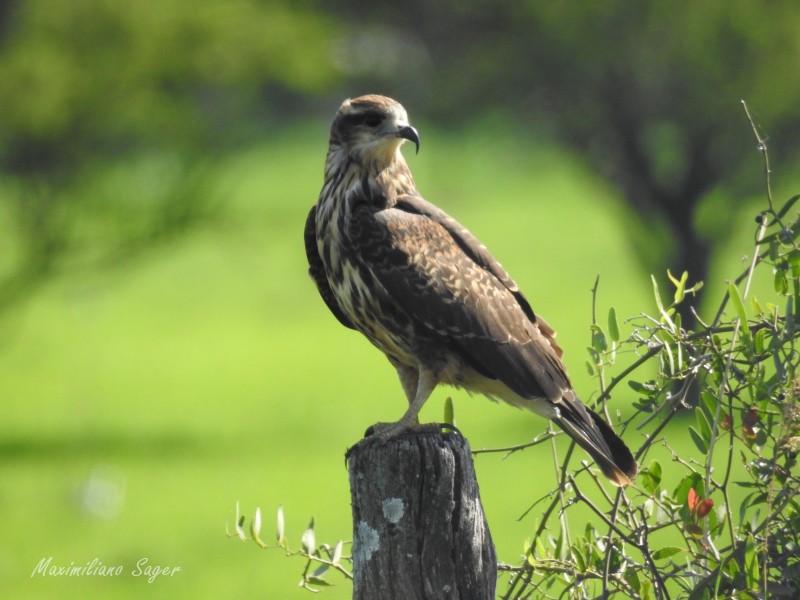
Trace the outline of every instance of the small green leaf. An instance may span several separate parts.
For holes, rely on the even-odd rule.
[[[695,294],[704,287],[704,282],[702,281],[698,281],[690,288],[686,290],[686,293],[690,293]]]
[[[800,274],[800,253],[796,250],[792,250],[789,254],[788,258],[788,262],[790,266],[791,270],[792,277],[797,278]]]
[[[310,575],[305,578],[305,582],[308,584],[325,587],[333,585],[326,580],[320,577],[312,575]]]
[[[752,340],[748,326],[748,319],[746,309],[737,286],[732,281],[729,285],[729,295],[735,309],[740,322],[740,328],[742,340],[748,348],[753,348]]]
[[[627,382],[629,386],[635,391],[639,393],[646,394],[650,391],[641,383],[637,381],[633,380],[628,380]]]
[[[650,399],[640,399],[633,404],[633,407],[643,412],[648,413],[654,413],[656,406],[654,400]]]
[[[683,352],[683,347],[680,341],[676,341],[676,367],[678,371],[682,371],[684,367]],[[676,314],[676,319],[675,319],[677,331],[680,331],[680,314]]]
[[[266,548],[267,546],[260,538],[260,533],[262,524],[261,521],[261,513],[260,508],[256,508],[254,516],[251,522],[250,529],[251,537],[261,548]]]
[[[594,363],[596,365],[600,365],[601,363],[601,359],[600,355],[594,347],[587,347],[587,349],[590,355],[591,359]]]
[[[245,516],[239,514],[239,504],[237,501],[236,506],[236,523],[235,521],[236,534],[242,541],[246,541],[247,537],[244,531]]]
[[[584,533],[587,543],[591,543],[595,541],[598,537],[597,532],[593,525],[591,521],[587,521],[584,531]]]
[[[685,288],[688,278],[688,272],[684,271],[681,276],[680,280],[676,279],[668,269],[667,273],[670,280],[676,288],[674,295],[674,300],[675,304],[681,303],[685,296]]]
[[[242,515],[236,523],[236,533],[242,541],[247,541],[247,537],[244,532],[244,515]]]
[[[638,575],[637,571],[634,569],[626,569],[625,572],[624,577],[627,582],[636,593],[640,592],[641,588],[641,582]]]
[[[763,308],[758,300],[756,296],[752,296],[750,300],[753,309],[756,314],[760,316],[766,314]]]
[[[737,286],[732,282],[728,285],[729,296],[740,320],[743,326],[745,326],[747,322],[747,313],[741,296]]]
[[[662,469],[660,463],[654,459],[648,467],[642,470],[638,477],[642,486],[649,494],[653,495],[657,493],[662,479]]]
[[[341,539],[335,546],[331,560],[332,564],[337,566],[339,565],[342,557],[344,543]]]
[[[706,454],[708,450],[708,447],[702,436],[700,435],[694,427],[690,426],[688,428],[690,436],[698,449],[701,453]]]
[[[774,288],[777,293],[781,295],[786,295],[788,292],[788,283],[785,270],[779,267],[775,269],[774,284]]]
[[[695,408],[695,416],[698,427],[699,432],[702,436],[707,445],[710,443],[712,436],[712,430],[710,425],[703,410],[699,406]]]
[[[312,517],[309,524],[307,528],[302,535],[301,542],[302,547],[304,552],[309,555],[312,555],[316,549],[316,545],[314,527],[314,518]]]
[[[605,352],[608,348],[608,344],[606,336],[602,329],[597,325],[591,325],[592,335],[592,346],[597,353],[601,353]]]
[[[789,199],[784,205],[777,213],[777,219],[781,219],[791,208],[800,198],[800,194],[798,194]]]
[[[682,548],[670,546],[660,548],[652,553],[652,558],[655,560],[659,560],[667,558],[684,551]]]
[[[538,552],[540,556],[550,556],[545,545],[545,541],[542,538],[542,536],[537,536],[535,541],[536,547],[536,552]],[[531,551],[530,555],[533,559],[535,553]],[[549,536],[549,540],[552,541],[552,536]]]
[[[652,274],[651,279],[657,306],[660,314],[661,314],[661,321],[665,323],[671,331],[676,331],[675,325],[670,315],[674,312],[674,308],[665,309],[661,300],[660,294],[657,282],[654,276]]]
[[[648,469],[653,477],[657,479],[658,483],[660,483],[662,478],[662,468],[660,464],[657,460],[653,460],[648,467]]]
[[[678,280],[674,277],[669,269],[667,269],[667,273],[668,277],[673,284],[677,288],[680,284],[679,280]]]
[[[454,410],[453,402],[451,397],[447,397],[445,401],[444,408],[444,423],[454,426],[456,425],[455,421]]]
[[[754,588],[760,583],[760,568],[759,553],[755,551],[755,543],[751,534],[747,536],[746,544],[745,556],[750,558],[747,561],[746,569],[748,585]]]
[[[701,399],[702,403],[701,406],[705,411],[706,416],[710,419],[713,419],[716,414],[718,400],[716,396],[707,390],[703,390],[701,393]]]
[[[609,310],[608,319],[608,327],[609,337],[615,342],[620,342],[620,335],[618,323],[615,309],[612,305]]]
[[[655,276],[651,274],[651,278],[654,295],[657,307],[660,313],[664,313],[664,307],[661,299],[657,281],[656,280]]]
[[[643,383],[638,382],[633,380],[628,380],[628,384],[633,390],[637,392],[648,396],[652,396],[655,391],[656,393],[657,389],[654,383],[650,381]]]
[[[727,574],[731,578],[735,577],[740,571],[739,565],[736,560],[726,560],[722,566],[723,572]]]
[[[576,547],[574,545],[571,554],[576,564],[577,568],[579,572],[586,572],[587,568],[586,562],[582,552]]]
[[[641,596],[642,600],[653,600],[654,596],[653,585],[650,581],[645,579],[641,585]]]
[[[668,335],[664,332],[662,332],[660,337],[664,346],[662,356],[665,356],[669,365],[669,374],[673,376],[676,372],[674,359],[673,355],[672,348],[668,340]]]
[[[283,505],[279,505],[277,512],[277,516],[276,537],[278,545],[284,546],[286,539],[285,536],[285,525],[284,512],[282,506]]]
[[[595,370],[594,366],[591,361],[588,360],[584,362],[587,369],[587,371],[590,376],[594,376],[595,374]]]
[[[767,329],[760,329],[755,335],[753,339],[754,346],[756,354],[763,354],[766,349],[766,343]]]
[[[257,507],[253,518],[251,522],[251,532],[255,538],[260,534],[261,528],[261,513],[260,508]]]
[[[655,483],[657,488],[660,484],[662,479],[662,468],[660,464],[657,460],[653,460],[648,467],[648,471],[652,479]]]

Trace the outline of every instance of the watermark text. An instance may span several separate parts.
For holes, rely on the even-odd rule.
[[[168,566],[153,564],[148,557],[141,557],[133,566],[128,568],[120,564],[107,564],[96,557],[84,563],[76,563],[72,561],[68,564],[62,564],[54,563],[52,556],[42,558],[33,569],[31,573],[31,579],[38,576],[45,577],[117,577],[127,574],[145,580],[149,583],[153,583],[160,577],[172,577],[183,570],[178,566]]]

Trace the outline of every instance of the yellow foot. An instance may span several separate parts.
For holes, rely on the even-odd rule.
[[[366,438],[371,437],[384,442],[401,434],[419,430],[422,426],[417,423],[406,423],[401,421],[386,423],[377,423],[369,427],[365,432],[364,437]]]
[[[374,438],[385,443],[387,441],[399,435],[410,433],[421,433],[438,432],[442,430],[443,425],[437,423],[419,424],[418,422],[406,423],[402,421],[387,423],[377,423],[368,428],[365,433],[365,438]]]
[[[353,446],[349,448],[345,454],[345,462],[349,458],[351,454],[359,448],[364,448],[374,444],[383,445],[387,443],[394,438],[399,436],[429,433],[442,433],[447,434],[447,432],[461,436],[460,431],[450,424],[430,423],[422,425],[417,422],[406,424],[401,421],[389,423],[377,423],[369,427],[366,431],[363,439]]]

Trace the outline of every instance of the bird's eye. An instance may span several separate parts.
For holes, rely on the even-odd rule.
[[[381,124],[382,120],[383,120],[380,114],[372,112],[364,113],[363,119],[363,123],[369,127],[375,127]]]

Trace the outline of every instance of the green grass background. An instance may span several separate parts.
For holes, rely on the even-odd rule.
[[[289,541],[296,548],[309,517],[316,517],[318,542],[351,538],[349,497],[343,455],[371,423],[400,418],[406,402],[389,362],[358,335],[341,327],[325,308],[307,275],[301,236],[307,210],[316,199],[321,184],[326,125],[316,124],[279,133],[271,141],[228,158],[218,169],[218,191],[228,206],[225,222],[202,229],[119,270],[59,278],[22,307],[3,316],[0,326],[0,588],[7,598],[107,597],[112,598],[299,598],[309,593],[297,588],[303,562],[224,537],[237,500],[248,519],[257,505],[264,511],[264,539],[271,540],[275,508],[284,505]],[[584,369],[591,316],[591,288],[598,272],[600,317],[614,304],[621,318],[654,309],[650,284],[625,239],[625,208],[616,193],[567,153],[506,132],[469,131],[457,134],[423,128],[422,152],[408,158],[421,192],[469,227],[511,272],[538,312],[557,328],[577,391],[586,398],[597,388]],[[537,510],[518,522],[526,507],[553,487],[555,478],[549,447],[543,446],[510,456],[482,455],[475,460],[486,511],[501,560],[516,563],[525,538],[536,528]],[[524,443],[546,427],[541,418],[444,388],[436,391],[423,412],[424,420],[441,419],[443,399],[453,395],[458,424],[475,449]],[[743,211],[731,243],[716,263],[711,293],[742,269],[741,255],[749,252],[753,211]],[[52,556],[56,565],[83,564],[95,558],[125,568],[121,577],[30,577],[40,559]],[[153,564],[181,567],[181,573],[149,583],[130,574],[140,557]],[[326,599],[350,598],[351,585],[334,575]],[[623,392],[615,395],[613,407],[625,408],[634,398]],[[686,456],[700,456],[687,438]],[[636,446],[638,431],[625,435]]]

